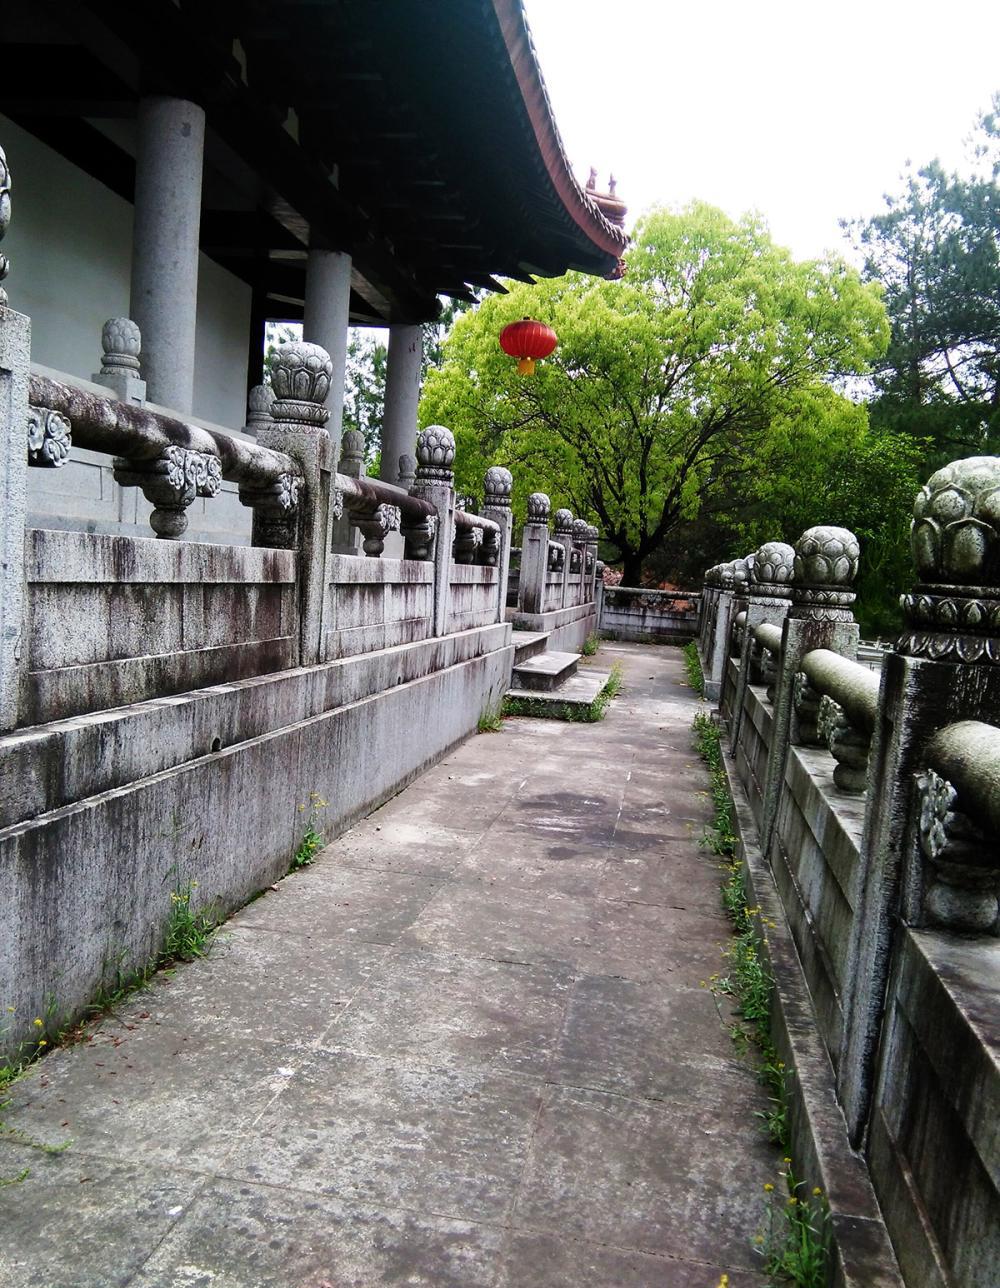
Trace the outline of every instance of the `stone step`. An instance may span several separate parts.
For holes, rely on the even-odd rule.
[[[550,708],[553,716],[563,715],[568,707],[589,708],[610,677],[608,672],[597,672],[589,669],[571,676],[558,688],[552,691],[544,691],[514,687],[509,690],[506,697],[531,700],[532,706],[531,715],[543,718],[550,713],[545,709]]]
[[[512,641],[515,650],[514,661],[515,666],[544,651],[551,632],[538,632],[514,631],[512,635]]]
[[[546,651],[514,665],[511,685],[516,689],[551,692],[575,674],[580,655],[575,653],[552,651]]]

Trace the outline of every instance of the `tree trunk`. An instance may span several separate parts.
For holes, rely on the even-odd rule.
[[[641,584],[641,578],[643,558],[634,552],[625,552],[623,562],[623,571],[622,586],[637,587]]]

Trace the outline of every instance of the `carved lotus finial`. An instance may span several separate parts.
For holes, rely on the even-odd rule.
[[[444,426],[432,425],[420,432],[417,437],[416,452],[418,467],[418,477],[425,479],[436,479],[447,482],[453,481],[453,465],[455,457],[455,440],[451,431]]]
[[[732,590],[735,585],[735,561],[724,563],[719,566],[719,574],[720,584],[723,589]]]
[[[858,538],[847,529],[833,526],[816,526],[805,531],[794,544],[794,582],[807,586],[849,589],[857,573],[860,550]]]
[[[409,489],[415,481],[417,465],[416,457],[410,454],[404,453],[399,456],[398,463],[398,486]]]
[[[933,474],[916,498],[911,529],[912,553],[922,582],[998,587],[1000,580],[1000,457],[972,457],[952,462]]]
[[[2,240],[8,229],[10,223],[12,210],[11,201],[11,177],[4,150],[0,146],[0,240]],[[0,305],[6,304],[7,296],[2,284],[9,272],[9,261],[6,256],[0,253]]]
[[[784,586],[790,584],[793,578],[795,550],[792,546],[782,542],[766,542],[756,551],[750,581],[755,585]]]
[[[600,533],[597,526],[592,524],[588,526],[588,540],[593,543],[599,541],[600,537]]]
[[[513,484],[513,479],[511,471],[502,466],[495,465],[488,468],[484,477],[484,483],[485,505],[493,507],[509,507]]]
[[[527,518],[530,523],[547,523],[549,518],[551,505],[549,497],[545,494],[540,492],[536,492],[529,495],[527,502]]]
[[[584,519],[576,518],[572,525],[572,535],[574,540],[578,543],[586,543],[589,536],[589,525]]]
[[[271,418],[272,410],[275,399],[275,395],[271,387],[265,384],[258,384],[251,388],[248,395],[248,411],[253,416],[264,416]]]
[[[275,421],[323,427],[330,415],[324,404],[330,387],[333,365],[330,356],[321,346],[303,341],[294,341],[280,345],[270,360],[271,383],[275,396],[272,412]]]
[[[573,531],[574,517],[572,511],[567,508],[563,507],[556,510],[553,516],[554,533],[558,535],[571,535]]]
[[[117,317],[106,320],[102,328],[102,342],[103,354],[101,374],[111,374],[121,371],[132,372],[138,374],[140,370],[141,334],[138,325],[128,317]]]
[[[733,588],[738,592],[745,592],[749,584],[753,560],[753,555],[731,561]]]

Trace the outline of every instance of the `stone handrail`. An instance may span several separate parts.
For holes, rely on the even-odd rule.
[[[700,590],[667,590],[655,588],[635,587],[620,585],[606,587],[606,594],[613,597],[620,595],[634,597],[638,596],[671,601],[688,600],[697,603],[701,595]]]
[[[402,516],[417,519],[437,515],[436,507],[430,502],[411,495],[405,490],[387,482],[366,476],[358,478],[336,473],[335,486],[344,496],[346,505],[350,511],[352,500],[375,507],[383,504],[398,507]]]
[[[990,835],[1000,834],[1000,728],[980,721],[966,720],[949,725],[934,735],[927,746],[925,756],[927,765],[954,788],[959,809]]]
[[[484,534],[488,532],[499,534],[500,530],[499,526],[494,520],[462,510],[455,509],[455,527],[458,532],[466,532],[477,529],[481,530]]]
[[[870,735],[874,729],[877,717],[880,677],[864,665],[827,649],[815,649],[806,653],[802,661],[802,670],[812,687],[818,692],[831,698],[842,708],[852,725]]]
[[[218,459],[223,479],[260,487],[278,483],[282,476],[301,476],[301,470],[295,461],[283,452],[273,450],[157,412],[120,401],[113,396],[104,397],[32,372],[29,387],[29,403],[33,407],[56,413],[68,420],[72,428],[72,440],[80,447],[141,462],[154,460],[172,446]]]
[[[754,637],[761,647],[776,655],[780,654],[782,643],[782,630],[772,623],[764,622],[754,628]]]
[[[382,554],[386,538],[391,531],[401,531],[406,539],[406,556],[422,560],[429,558],[438,511],[433,503],[386,482],[364,476],[357,477],[337,472],[334,480],[335,494],[364,539],[363,549],[366,556],[377,557]]]

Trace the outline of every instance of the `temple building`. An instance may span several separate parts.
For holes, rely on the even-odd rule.
[[[348,325],[385,326],[390,333],[383,446],[384,476],[395,482],[398,456],[414,449],[423,323],[436,318],[440,294],[467,299],[472,288],[502,289],[497,277],[553,276],[572,268],[604,276],[616,276],[626,241],[614,196],[589,192],[576,181],[560,140],[520,0],[459,0],[433,6],[400,0],[147,0],[127,13],[110,0],[40,1],[5,11],[0,133],[14,179],[15,213],[4,248],[14,266],[8,286],[11,306],[31,315],[33,361],[84,380],[94,372],[102,326],[109,317],[131,317],[140,327],[146,400],[185,416],[234,428],[245,424],[247,391],[261,380],[266,322],[301,319],[305,333],[334,356],[330,430],[339,428]]]

